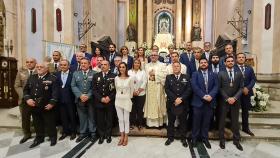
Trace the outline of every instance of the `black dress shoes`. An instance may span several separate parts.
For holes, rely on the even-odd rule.
[[[22,144],[27,141],[27,140],[31,138],[31,136],[25,136],[20,140],[20,144]]]
[[[166,142],[165,143],[166,146],[170,145],[174,140],[175,139],[168,138]]]
[[[219,145],[221,149],[225,149],[225,142],[224,141],[220,141],[220,144]]]
[[[181,144],[182,142],[183,147],[188,147],[188,143],[187,143],[186,139],[181,139]]]
[[[61,140],[65,139],[68,135],[64,133],[63,133],[61,137],[59,137],[59,140]]]
[[[253,132],[249,130],[242,130],[242,131],[251,136],[255,136]]]
[[[38,139],[34,138],[36,139],[32,142],[34,143],[30,145],[29,148],[33,148],[37,146],[43,142],[44,142],[44,139]]]
[[[243,148],[239,142],[233,142],[233,143],[236,147],[238,150],[243,151]]]
[[[107,143],[111,143],[112,140],[111,136],[109,136],[105,139],[108,139],[106,141]]]
[[[208,140],[204,140],[202,141],[203,143],[206,147],[206,148],[211,149],[211,145],[209,141]]]
[[[76,139],[76,143],[80,142],[81,141],[86,137],[84,136],[80,136]]]
[[[57,141],[57,140],[56,136],[55,138],[50,138],[50,143],[51,141],[50,146],[52,146],[56,145]]]
[[[76,134],[71,134],[70,139],[70,140],[74,140],[76,138]]]
[[[103,144],[104,140],[104,137],[101,136],[99,139],[98,144]]]

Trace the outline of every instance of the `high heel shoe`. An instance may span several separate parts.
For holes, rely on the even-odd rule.
[[[128,143],[128,134],[125,134],[123,144],[121,145],[126,146]]]
[[[123,145],[124,139],[124,133],[122,132],[119,140],[118,145],[119,146]]]

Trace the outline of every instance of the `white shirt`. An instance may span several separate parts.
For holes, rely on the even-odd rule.
[[[131,112],[132,107],[132,103],[131,99],[133,96],[134,87],[133,82],[133,78],[129,77],[125,79],[123,79],[118,76],[117,76],[114,81],[115,81],[116,93],[115,102],[115,106],[123,109],[129,112]]]
[[[62,84],[63,82],[62,88],[64,88],[68,77],[69,71],[69,70],[65,72],[61,71],[61,76]]]
[[[219,71],[219,64],[217,64],[216,70],[213,64],[211,64],[212,66],[212,71],[215,72],[215,69],[217,74]]]
[[[210,52],[204,52],[206,59],[209,61]]]
[[[232,82],[234,79],[234,68],[232,68],[231,70],[232,78]],[[229,78],[231,79],[230,76],[230,69],[226,68]]]
[[[144,89],[144,91],[143,90],[140,94],[139,92],[139,96],[142,96],[146,94],[145,90],[146,91],[147,77],[145,72],[146,71],[142,70],[135,71],[132,69],[128,71],[128,75],[134,79],[134,91],[136,91],[140,88]]]
[[[200,69],[199,68],[199,60],[195,59],[196,70]]]

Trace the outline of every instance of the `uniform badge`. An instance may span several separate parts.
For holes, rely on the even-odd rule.
[[[97,81],[99,82],[100,81],[100,77],[98,77]]]
[[[48,86],[45,86],[45,90],[48,90]]]

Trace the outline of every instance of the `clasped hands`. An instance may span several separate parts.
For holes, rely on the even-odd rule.
[[[28,105],[32,107],[33,107],[37,106],[35,105],[35,101],[33,99],[29,99],[26,101],[27,105]],[[45,110],[49,110],[53,108],[55,106],[51,104],[47,104],[45,107]]]
[[[174,101],[174,105],[176,106],[180,105],[183,101],[182,98],[179,97],[175,99],[177,100]]]
[[[107,104],[111,101],[109,97],[107,95],[106,97],[102,97],[101,102]]]
[[[209,95],[204,95],[203,99],[207,101],[207,102],[211,102],[213,98]]]

